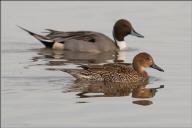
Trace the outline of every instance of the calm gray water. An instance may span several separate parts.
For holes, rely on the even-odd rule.
[[[24,128],[51,127],[124,127],[192,127],[191,94],[191,33],[191,12],[192,2],[132,2],[97,2],[2,2],[1,17],[2,15],[1,70],[1,91],[2,115],[1,126],[5,128],[12,127]],[[123,55],[125,62],[130,63],[135,55],[144,51],[150,53],[153,57],[156,63],[164,69],[165,73],[150,69],[145,69],[151,76],[150,83],[146,88],[155,88],[164,85],[164,88],[158,90],[153,98],[135,98],[130,94],[123,92],[123,94],[111,93],[109,89],[104,93],[94,93],[102,91],[97,88],[104,85],[97,84],[91,86],[87,86],[91,89],[81,88],[81,83],[77,83],[73,77],[63,72],[46,70],[46,68],[76,68],[80,64],[94,63],[99,64],[104,63],[113,62],[114,56],[101,54],[97,55],[52,51],[48,49],[44,49],[43,45],[23,31],[15,26],[18,25],[25,27],[34,32],[39,33],[47,28],[66,31],[81,30],[91,30],[101,32],[112,38],[112,27],[116,20],[121,18],[129,19],[136,30],[146,37],[143,39],[130,36],[125,38],[130,49],[119,53]],[[91,90],[87,95],[80,92],[84,89]]]

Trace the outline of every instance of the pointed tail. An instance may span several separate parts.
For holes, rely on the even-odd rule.
[[[56,68],[47,68],[47,70],[58,71],[62,71],[68,73],[73,76],[77,79],[81,80],[86,79],[90,79],[91,77],[90,71],[89,73],[88,71],[81,69],[70,69]]]
[[[54,41],[44,36],[39,35],[28,30],[20,26],[18,26],[19,28],[25,31],[34,37],[46,46],[46,47],[51,48],[52,48],[52,47],[54,43]]]

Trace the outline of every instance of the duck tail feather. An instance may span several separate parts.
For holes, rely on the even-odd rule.
[[[70,69],[56,68],[47,68],[47,70],[58,71],[62,71],[67,73],[73,76],[78,79],[85,79],[86,78],[86,74],[85,76],[84,72],[87,72],[82,69]]]
[[[51,48],[53,46],[54,42],[54,41],[44,36],[39,35],[28,30],[22,27],[17,25],[19,28],[25,31],[30,34],[30,35],[34,37],[42,43],[47,47]]]

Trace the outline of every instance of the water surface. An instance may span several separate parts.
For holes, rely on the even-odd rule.
[[[2,116],[1,127],[9,127],[76,127],[142,127],[192,127],[191,106],[191,41],[191,2],[132,2],[97,2],[2,2],[1,16],[2,16],[1,67],[2,70],[1,75]],[[47,28],[66,31],[81,30],[91,30],[104,33],[112,38],[112,27],[116,20],[122,18],[129,19],[136,30],[146,37],[143,39],[130,36],[125,38],[129,47],[128,51],[123,51],[118,54],[125,55],[120,59],[125,59],[125,62],[131,63],[134,56],[140,52],[144,51],[150,53],[153,57],[156,63],[164,69],[164,73],[151,69],[146,70],[150,75],[150,82],[145,89],[146,93],[145,98],[140,97],[140,91],[130,92],[126,85],[119,85],[107,84],[108,86],[100,84],[89,83],[82,87],[82,83],[77,83],[73,77],[66,73],[58,71],[50,71],[45,69],[50,68],[78,68],[77,66],[81,64],[97,64],[110,63],[116,61],[116,56],[108,54],[96,54],[75,53],[60,51],[53,51],[49,49],[44,49],[42,44],[18,28],[17,24],[35,32],[40,32]],[[164,88],[158,89],[154,89],[160,86],[164,84]]]

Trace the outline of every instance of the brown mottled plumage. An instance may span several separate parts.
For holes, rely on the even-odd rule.
[[[112,63],[110,64],[99,65],[85,66],[86,65],[80,66],[84,69],[62,69],[61,71],[67,72],[68,73],[72,75],[78,79],[85,80],[103,81],[112,82],[123,82],[132,83],[138,81],[145,83],[148,81],[148,76],[146,72],[139,73],[135,71],[132,67],[122,64],[117,64],[119,63],[112,64]]]
[[[85,65],[79,66],[84,69],[55,69],[53,70],[58,70],[66,72],[70,74],[80,80],[90,80],[97,81],[116,82],[125,82],[129,83],[138,82],[143,84],[147,84],[149,79],[149,77],[147,73],[144,69],[144,68],[151,67],[156,69],[160,71],[163,71],[163,69],[162,69],[156,65],[155,64],[151,56],[147,53],[141,53],[137,55],[136,55],[133,60],[133,63],[132,68],[129,64],[119,63],[113,63],[101,65],[95,65],[87,66]]]

